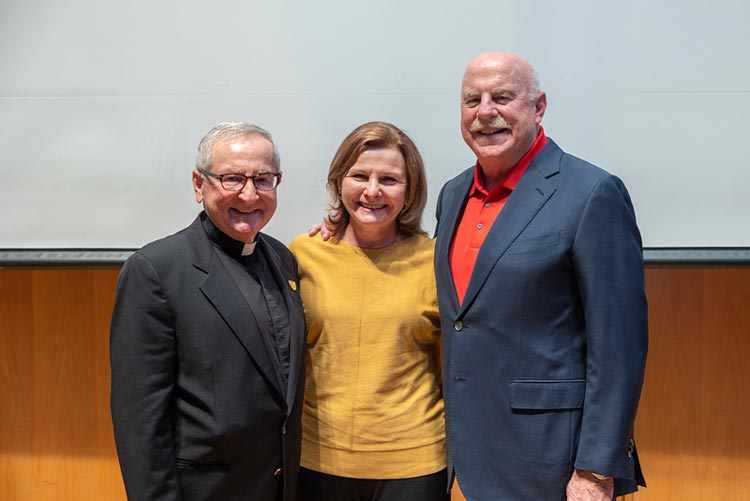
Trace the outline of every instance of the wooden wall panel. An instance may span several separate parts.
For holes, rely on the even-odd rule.
[[[1,407],[0,416],[0,500],[22,500],[33,499],[34,479],[33,471],[34,449],[34,407],[33,390],[34,386],[33,369],[34,365],[33,338],[32,286],[29,272],[23,271],[6,270],[0,272],[0,403]]]
[[[1,270],[0,275],[0,338],[3,356],[0,360],[0,389],[3,402],[11,402],[0,415],[0,485],[0,497],[4,500],[74,500],[78,501],[125,500],[124,490],[116,461],[109,408],[108,327],[118,270]]]
[[[122,501],[125,497],[114,448],[109,410],[108,330],[118,270],[0,270],[0,499],[11,501]],[[628,501],[677,501],[750,500],[750,340],[750,268],[653,268],[647,268],[647,294],[649,299],[651,340],[646,379],[636,427],[638,446],[649,487],[624,499]],[[454,488],[454,501],[465,500]]]
[[[646,377],[636,427],[639,452],[649,487],[630,497],[634,501],[750,501],[750,345],[750,268],[649,268],[646,273],[650,316],[650,346]]]

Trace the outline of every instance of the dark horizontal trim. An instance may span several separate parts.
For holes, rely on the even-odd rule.
[[[709,248],[644,248],[644,260],[647,265],[708,265],[717,266],[750,265],[750,248],[736,247],[713,247]]]
[[[125,261],[136,249],[0,249],[0,268],[107,268],[120,267]]]
[[[0,268],[108,268],[121,266],[124,262],[136,249],[0,249]],[[646,265],[708,265],[717,266],[750,265],[750,248],[734,247],[717,247],[713,248],[644,248],[644,260]]]

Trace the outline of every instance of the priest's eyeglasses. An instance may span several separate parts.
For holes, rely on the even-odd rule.
[[[246,184],[248,179],[252,180],[255,189],[261,191],[269,191],[273,190],[280,184],[282,175],[281,171],[277,172],[262,172],[249,176],[237,173],[230,173],[218,175],[204,169],[197,169],[204,175],[219,180],[222,187],[228,191],[241,191]]]

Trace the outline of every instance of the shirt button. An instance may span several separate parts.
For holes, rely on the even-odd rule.
[[[483,228],[483,224],[482,223],[478,223],[480,224],[477,224],[477,229],[481,229]]]
[[[273,475],[276,476],[280,476],[282,473],[282,468],[278,468],[274,471]]]
[[[491,206],[491,203],[489,202],[487,202],[483,205],[488,208]]]
[[[463,325],[461,321],[456,321],[454,324],[454,330],[459,331],[461,331],[463,327]]]

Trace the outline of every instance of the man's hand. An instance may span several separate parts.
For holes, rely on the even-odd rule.
[[[567,486],[566,492],[567,496],[567,501],[612,501],[613,497],[614,481],[612,478],[598,479],[590,472],[576,469],[573,474]]]
[[[317,223],[310,227],[308,231],[308,236],[313,237],[319,233],[320,233],[323,240],[326,241],[330,239],[333,235],[329,228],[325,225],[325,222]]]

